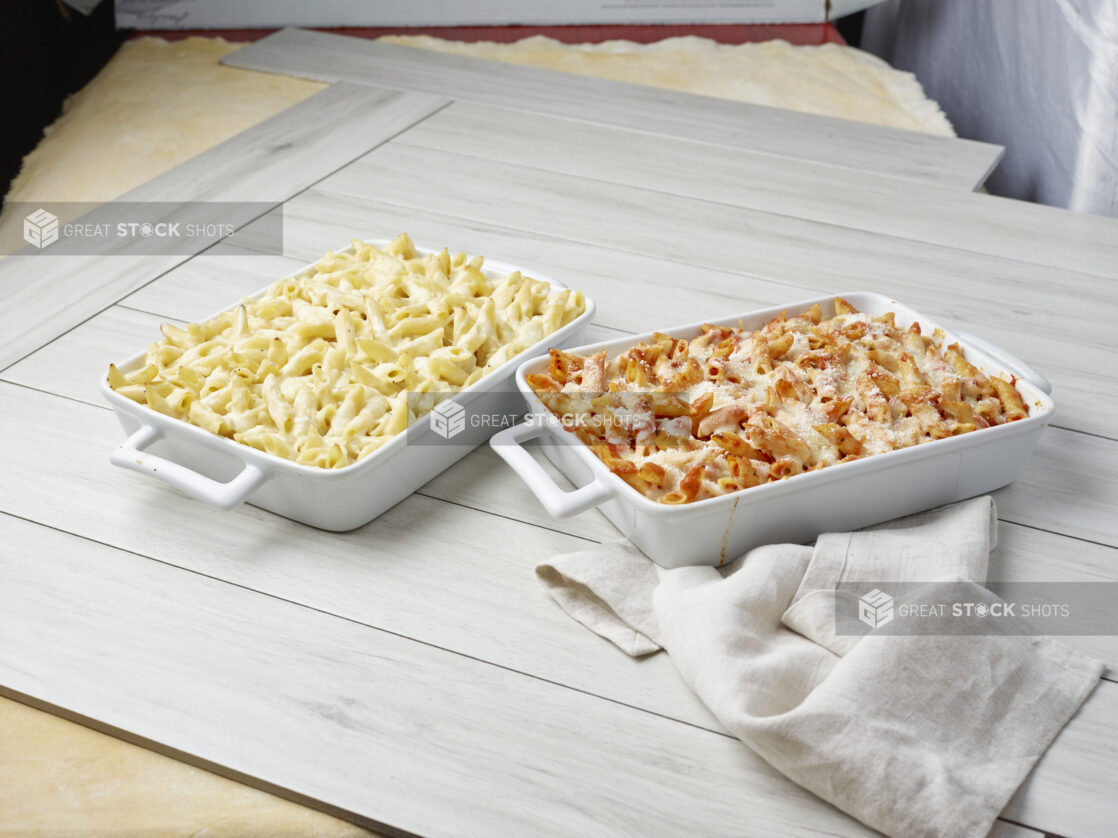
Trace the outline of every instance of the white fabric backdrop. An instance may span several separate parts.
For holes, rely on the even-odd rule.
[[[892,0],[867,10],[861,46],[901,69],[915,72],[929,96],[937,100],[961,136],[1006,145],[1007,155],[986,184],[990,192],[1118,218],[1118,0]]]

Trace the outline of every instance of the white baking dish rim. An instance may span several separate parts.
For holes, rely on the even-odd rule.
[[[223,509],[233,508],[243,502],[263,483],[279,470],[291,474],[335,477],[340,480],[374,467],[406,445],[408,436],[424,433],[431,420],[428,413],[370,455],[348,466],[328,470],[298,463],[209,432],[183,420],[167,416],[117,393],[108,385],[107,374],[100,379],[100,391],[109,404],[137,419],[141,425],[109,455],[114,465],[155,477],[196,498]],[[188,467],[145,450],[169,433],[190,435],[205,445],[215,446],[241,461],[243,468],[236,476],[225,482],[217,481]],[[467,401],[493,387],[508,375],[508,371],[592,320],[597,307],[589,297],[585,297],[585,310],[580,316],[511,359],[469,387],[455,393],[452,400]],[[567,285],[554,279],[502,261],[485,259],[482,270],[488,276],[501,276],[517,271],[549,283],[553,288],[566,289]],[[303,275],[315,269],[322,258],[266,285],[236,304],[259,298],[278,282]],[[122,371],[129,371],[145,359],[146,349],[118,365]],[[390,240],[373,240],[368,242],[383,249]],[[416,252],[426,255],[437,251],[416,246]],[[212,319],[236,306],[222,309],[204,320]],[[353,252],[353,244],[332,253]]]
[[[891,298],[874,292],[847,292],[711,319],[577,347],[566,351],[585,356],[606,349],[608,355],[648,340],[658,331],[674,337],[695,336],[702,325],[733,325],[744,319],[772,318],[782,311],[803,311],[817,303],[824,307],[840,296],[862,309],[866,300],[872,300],[903,316],[897,320],[905,327],[916,319],[925,330],[941,328],[950,343],[957,341],[964,347],[967,358],[984,372],[1003,376],[1009,374],[1026,385],[1025,399],[1030,406],[1029,418],[883,453],[734,492],[679,505],[666,505],[652,500],[613,473],[584,443],[562,428],[528,384],[525,375],[541,370],[547,358],[535,357],[523,362],[516,372],[516,381],[530,408],[527,421],[499,432],[490,439],[490,445],[517,473],[553,518],[569,518],[623,494],[625,501],[667,518],[690,515],[694,510],[735,504],[742,491],[756,498],[761,491],[772,497],[797,491],[806,477],[818,484],[840,481],[858,470],[879,468],[883,456],[894,462],[927,457],[939,451],[944,444],[959,448],[959,442],[975,434],[1012,432],[1014,426],[1032,426],[1034,418],[1050,421],[1055,409],[1049,382],[1021,359],[994,344],[968,333],[947,329]],[[548,435],[571,447],[588,467],[593,478],[581,487],[569,491],[560,487],[524,447],[523,442]]]

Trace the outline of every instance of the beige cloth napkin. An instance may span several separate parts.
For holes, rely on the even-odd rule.
[[[574,618],[634,656],[666,649],[683,677],[727,729],[791,779],[877,830],[906,838],[984,835],[1034,764],[1099,681],[1102,664],[1051,640],[1010,633],[955,636],[835,635],[834,599],[839,582],[967,580],[975,601],[997,601],[984,586],[988,554],[997,540],[993,499],[981,497],[856,533],[821,535],[815,546],[773,545],[756,548],[726,568],[695,567],[661,570],[626,541],[603,545],[543,562],[536,571],[552,596]]]

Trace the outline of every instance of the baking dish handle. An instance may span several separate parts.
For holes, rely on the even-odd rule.
[[[245,500],[266,478],[265,472],[248,462],[237,476],[225,483],[218,482],[179,464],[153,454],[148,453],[144,450],[161,436],[160,430],[150,425],[143,425],[110,454],[110,461],[115,465],[153,476],[193,497],[223,509],[233,508]]]
[[[1026,381],[1046,394],[1051,395],[1052,391],[1052,385],[1047,379],[1019,358],[985,339],[967,332],[957,331],[956,334],[966,342],[972,344],[996,360],[1017,377]]]
[[[536,417],[531,417],[525,422],[499,432],[491,438],[490,445],[501,458],[513,468],[548,512],[556,518],[567,518],[597,506],[614,495],[614,489],[597,476],[588,484],[575,490],[567,491],[559,487],[552,478],[521,444],[526,441],[552,432],[552,428]]]

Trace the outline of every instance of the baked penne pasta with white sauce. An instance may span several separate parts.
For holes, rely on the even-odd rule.
[[[219,435],[304,465],[330,469],[348,466],[371,454],[443,400],[470,385],[579,316],[586,309],[583,295],[515,272],[495,279],[482,272],[483,258],[443,252],[419,254],[406,234],[382,248],[355,240],[351,252],[329,253],[312,268],[276,283],[262,295],[205,322],[179,327],[163,325],[163,340],[149,346],[144,365],[126,373],[111,365],[107,380],[113,390],[148,407]]]

